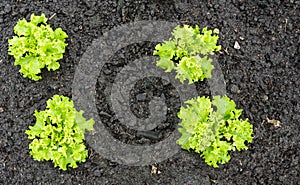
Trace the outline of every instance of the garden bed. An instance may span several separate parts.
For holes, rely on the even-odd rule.
[[[299,33],[299,1],[212,1],[200,2],[196,0],[157,1],[128,1],[124,0],[108,1],[85,0],[81,1],[7,1],[0,2],[0,33],[1,37],[0,76],[0,184],[298,184],[300,173],[299,165],[300,147],[300,97]],[[199,27],[218,28],[220,32],[219,44],[223,47],[221,51],[216,53],[214,59],[219,65],[226,83],[226,94],[236,102],[238,108],[243,109],[242,118],[248,118],[254,129],[254,138],[252,143],[248,144],[249,149],[241,152],[231,152],[231,160],[217,168],[209,167],[197,153],[181,150],[164,161],[143,166],[130,166],[111,161],[102,156],[88,144],[89,155],[85,163],[80,163],[78,168],[62,171],[53,167],[53,163],[36,161],[29,155],[28,140],[25,130],[35,123],[34,110],[44,110],[46,105],[46,100],[57,94],[72,97],[72,86],[77,66],[93,41],[112,29],[133,22],[158,20],[180,24],[199,25]],[[96,92],[97,96],[97,109],[104,126],[114,138],[125,143],[135,145],[149,145],[162,141],[175,131],[179,120],[175,115],[180,107],[179,95],[175,93],[174,86],[165,86],[161,78],[142,79],[135,87],[130,100],[132,112],[141,119],[149,114],[148,104],[154,97],[164,95],[168,109],[168,122],[157,127],[152,134],[136,131],[120,124],[106,99],[106,87],[110,85],[122,68],[138,58],[152,55],[156,43],[144,42],[130,45],[119,50],[111,59],[115,65],[105,66],[97,80]],[[29,19],[32,13],[39,14],[44,13],[51,18],[48,22],[54,28],[60,27],[68,34],[66,54],[60,62],[61,68],[55,72],[42,70],[42,80],[35,82],[19,74],[19,67],[14,66],[14,58],[8,55],[8,40],[14,35],[13,28],[19,19]],[[211,96],[209,81],[195,83],[199,95]],[[274,120],[280,121],[280,127],[273,124]]]

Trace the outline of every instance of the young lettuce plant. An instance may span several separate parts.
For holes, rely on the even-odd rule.
[[[41,69],[45,67],[49,70],[56,70],[61,66],[57,61],[63,58],[63,54],[67,45],[64,40],[69,36],[60,28],[54,30],[46,23],[47,19],[43,13],[41,16],[36,16],[32,13],[30,22],[27,22],[26,19],[19,20],[17,24],[14,28],[14,33],[18,36],[13,36],[13,38],[8,41],[9,45],[8,54],[14,56],[15,60],[14,65],[20,65],[20,72],[24,76],[36,81],[42,77],[37,75],[41,73]]]
[[[74,107],[73,101],[67,97],[55,95],[51,99],[47,100],[47,106],[45,111],[35,111],[34,115],[36,118],[36,122],[34,126],[29,126],[29,130],[25,131],[29,139],[34,140],[29,145],[30,153],[34,159],[39,161],[46,160],[52,160],[56,168],[57,165],[61,170],[66,170],[68,166],[75,168],[77,167],[77,162],[84,162],[88,154],[88,152],[83,142],[85,130],[93,130],[94,119],[86,120],[83,116],[84,111],[77,111]]]
[[[208,55],[213,55],[215,51],[219,51],[222,47],[216,45],[218,40],[218,29],[210,30],[204,27],[200,33],[198,25],[194,28],[185,24],[183,27],[178,26],[174,29],[172,34],[174,38],[164,42],[161,44],[156,45],[154,55],[158,55],[160,58],[157,62],[157,66],[161,67],[166,72],[171,72],[174,68],[177,73],[176,77],[183,83],[187,79],[189,84],[194,83],[192,82],[202,81],[206,78],[211,78],[211,72],[214,67],[211,63],[212,63],[212,59],[208,58]]]
[[[230,160],[230,156],[228,152],[237,150],[248,149],[244,142],[252,142],[253,136],[252,137],[253,127],[247,120],[238,119],[242,113],[242,109],[236,109],[236,104],[226,96],[221,97],[219,96],[214,96],[212,103],[208,97],[199,97],[186,101],[187,107],[181,107],[178,116],[181,120],[179,131],[182,135],[176,142],[184,149],[189,150],[191,149],[198,153],[202,153],[201,155],[205,160],[206,163],[214,167],[218,167],[218,164],[224,164]]]

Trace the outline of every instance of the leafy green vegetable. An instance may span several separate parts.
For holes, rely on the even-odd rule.
[[[8,53],[15,57],[15,65],[21,65],[20,71],[24,76],[36,81],[42,78],[37,75],[41,73],[41,69],[46,66],[48,70],[56,70],[61,66],[57,61],[63,58],[63,54],[67,45],[64,40],[69,36],[60,28],[54,30],[46,23],[47,19],[43,13],[41,16],[35,16],[33,13],[31,16],[31,21],[27,23],[26,19],[19,20],[17,24],[14,28],[14,31],[17,36],[13,36],[13,39],[8,40],[9,46]]]
[[[244,142],[252,142],[253,126],[246,120],[238,119],[242,113],[242,109],[236,109],[236,104],[226,96],[221,97],[219,96],[215,96],[212,102],[206,97],[199,97],[186,101],[187,107],[181,107],[178,117],[182,120],[180,124],[179,131],[182,135],[177,141],[177,142],[182,148],[187,150],[192,149],[198,153],[202,152],[201,157],[204,157],[206,163],[214,167],[218,167],[218,163],[223,164],[230,160],[230,156],[228,152],[243,149],[248,149]]]
[[[174,68],[177,72],[176,78],[177,78],[182,82],[187,79],[190,84],[197,81],[202,81],[206,78],[211,78],[211,72],[214,67],[211,63],[212,59],[208,58],[208,55],[213,55],[215,51],[219,51],[221,48],[221,46],[217,46],[218,34],[219,33],[218,29],[214,29],[214,31],[208,30],[207,28],[203,28],[201,33],[198,26],[193,28],[185,24],[183,27],[178,26],[173,30],[173,34],[174,38],[164,42],[163,44],[158,44],[155,48],[154,55],[157,55],[161,58],[157,61],[157,65],[163,69],[167,72],[171,72]]]
[[[83,111],[77,112],[72,101],[67,97],[55,95],[51,99],[47,100],[47,105],[46,110],[39,112],[35,111],[36,122],[34,126],[29,126],[29,130],[25,131],[29,139],[34,140],[29,145],[30,153],[34,159],[39,161],[44,160],[53,160],[55,167],[59,165],[59,169],[66,170],[68,165],[73,168],[77,167],[77,162],[84,162],[88,154],[88,152],[83,142],[85,130],[93,130],[94,119],[86,120],[83,116]]]

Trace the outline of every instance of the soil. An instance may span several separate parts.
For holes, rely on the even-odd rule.
[[[300,82],[299,45],[300,1],[292,0],[269,0],[255,1],[233,0],[206,1],[200,2],[196,0],[156,1],[108,0],[104,1],[86,0],[52,0],[40,1],[18,0],[2,0],[0,4],[0,123],[0,184],[152,184],[296,184],[300,184],[300,96]],[[215,55],[225,78],[227,95],[235,101],[238,108],[243,109],[243,118],[248,118],[254,127],[254,140],[246,151],[232,152],[230,161],[218,168],[209,167],[197,153],[182,150],[167,160],[150,165],[134,167],[119,164],[105,159],[88,145],[89,156],[86,162],[79,164],[78,168],[61,171],[53,167],[52,162],[44,162],[34,161],[30,155],[28,147],[29,141],[25,132],[35,121],[34,110],[44,110],[47,100],[56,94],[72,97],[72,85],[76,66],[92,41],[116,26],[141,20],[162,20],[211,28],[219,28],[220,32],[219,44],[224,48]],[[158,135],[142,134],[118,124],[118,120],[111,120],[110,116],[114,114],[105,101],[99,101],[106,96],[101,90],[123,66],[137,58],[153,52],[154,43],[140,43],[121,49],[112,60],[122,61],[99,77],[97,85],[98,110],[108,114],[100,116],[106,127],[115,138],[125,143],[141,145],[156,143],[167,137],[169,133],[174,132],[176,125],[179,121],[175,116],[180,104],[172,86],[164,86],[162,80],[157,78],[142,79],[131,93],[132,112],[138,117],[147,117],[149,111],[147,107],[150,100],[162,93],[166,94],[166,105],[172,108],[168,118],[174,120],[169,124],[161,125],[153,131]],[[69,35],[68,46],[59,70],[53,72],[43,71],[41,80],[37,82],[22,77],[14,63],[13,57],[7,54],[8,45],[7,40],[14,35],[13,28],[18,20],[25,17],[27,21],[32,13],[38,14],[45,13],[47,17],[55,15],[49,22],[53,28],[60,27]],[[206,82],[196,84],[200,95],[210,95]],[[268,119],[281,121],[280,127],[274,127]],[[235,41],[239,43],[240,49],[235,48]],[[102,78],[108,79],[106,83],[100,83]],[[125,132],[130,133],[130,137],[121,134]],[[147,91],[146,96],[136,98]],[[153,173],[156,168],[161,173]]]

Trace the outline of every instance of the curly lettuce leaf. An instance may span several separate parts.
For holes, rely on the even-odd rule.
[[[245,145],[245,141],[250,142],[248,143],[252,142],[253,138],[252,136],[253,126],[247,121],[249,120],[240,120],[237,119],[233,120],[228,120],[227,123],[229,125],[222,125],[222,135],[228,140],[226,141],[231,141],[232,139],[232,145],[239,151],[242,149],[247,149],[247,146]]]
[[[82,111],[76,112],[75,118],[75,122],[77,126],[78,124],[78,128],[84,132],[86,130],[93,130],[93,126],[94,122],[92,119],[87,121],[86,120],[83,116],[84,111],[80,110]]]
[[[161,44],[158,44],[155,48],[154,55],[158,55],[161,59],[157,60],[157,65],[163,69],[167,72],[171,72],[174,68],[177,74],[176,76],[182,83],[187,79],[189,84],[199,81],[202,81],[206,78],[211,78],[211,71],[213,70],[214,66],[211,64],[212,60],[208,58],[208,55],[213,55],[213,51],[219,51],[221,48],[221,46],[217,46],[218,36],[219,31],[216,29],[213,31],[203,28],[201,33],[198,26],[193,27],[186,25],[182,27],[178,26],[174,29],[172,34],[174,38]]]
[[[50,26],[46,24],[47,19],[43,13],[41,16],[35,16],[33,13],[31,16],[31,21],[27,22],[25,19],[19,20],[15,27],[14,26],[14,31],[17,36],[13,36],[13,38],[8,40],[9,45],[8,54],[14,56],[15,60],[15,66],[20,65],[20,72],[24,76],[36,81],[41,79],[40,73],[42,68],[47,67],[48,70],[57,70],[60,66],[57,61],[63,58],[63,54],[67,45],[64,40],[69,37],[67,35],[61,28],[57,28],[54,32]]]
[[[188,80],[188,83],[191,84],[200,80],[201,81],[203,81],[205,77],[207,77],[205,78],[211,77],[211,72],[214,68],[215,67],[211,64],[211,60],[206,57],[201,58],[200,56],[195,56],[191,57],[184,57],[180,60],[178,65],[176,67],[177,73],[176,78],[178,78],[182,83],[186,80]]]
[[[185,79],[187,79],[189,84],[191,84],[199,80],[203,74],[201,65],[200,60],[201,60],[199,56],[194,56],[196,57],[183,57],[179,63],[176,68],[177,69],[177,73],[176,78],[177,78],[183,83]]]
[[[237,109],[235,108],[236,106],[235,102],[231,100],[226,96],[223,96],[222,98],[219,96],[215,96],[213,100],[213,105],[217,108],[216,113],[221,116],[226,120],[231,119],[237,118],[242,114],[242,110],[241,109]]]
[[[182,136],[177,142],[178,144],[182,145],[182,148],[187,150],[192,149],[199,152],[203,150],[208,145],[209,146],[214,139],[213,129],[214,127],[210,124],[214,124],[214,122],[210,122],[208,116],[212,111],[211,107],[211,103],[208,98],[202,97],[197,97],[197,98],[187,101],[187,108],[181,107],[180,111],[177,116],[183,121],[178,125],[182,126],[178,129]],[[199,141],[203,139],[201,138],[206,138],[205,142],[200,143]]]
[[[30,153],[35,160],[52,160],[55,167],[57,166],[63,170],[67,170],[68,165],[70,167],[76,168],[78,162],[84,162],[88,154],[83,141],[84,139],[84,134],[85,130],[92,130],[94,122],[93,119],[87,120],[83,117],[83,111],[77,111],[74,107],[73,102],[67,97],[55,95],[50,99],[48,100],[46,110],[38,112],[36,110],[34,114],[36,118],[36,122],[34,126],[30,126],[26,133],[29,139],[34,140],[29,145]]]
[[[178,116],[181,120],[178,130],[182,135],[176,142],[184,149],[189,150],[191,149],[198,153],[204,158],[206,163],[214,167],[218,167],[218,164],[223,164],[229,161],[230,159],[229,151],[247,149],[245,142],[252,142],[253,126],[246,120],[238,119],[242,112],[242,110],[235,109],[235,103],[226,96],[221,97],[216,95],[211,102],[208,97],[199,97],[186,101],[187,107],[181,107]],[[215,106],[216,110],[213,110]]]
[[[220,166],[217,164],[223,164],[229,161],[231,157],[230,156],[228,152],[231,150],[232,150],[232,148],[231,144],[225,141],[221,141],[220,139],[216,139],[215,141],[212,145],[205,149],[201,155],[205,160],[205,161],[207,164],[216,168]]]
[[[171,60],[173,59],[175,55],[176,45],[175,41],[166,41],[163,45],[159,44],[155,47],[154,55],[159,55],[160,57],[160,58],[157,62],[157,66],[161,67],[163,69],[167,72],[171,72],[174,68],[174,62]]]

